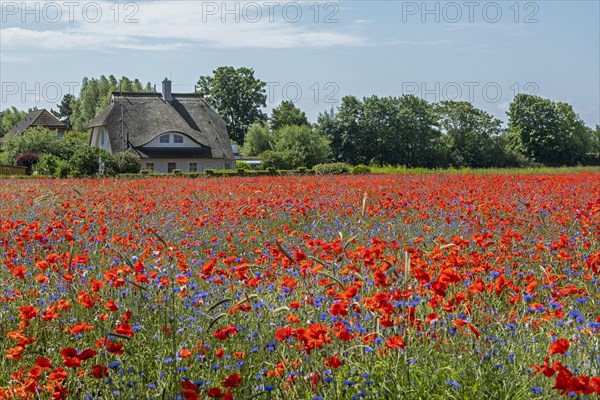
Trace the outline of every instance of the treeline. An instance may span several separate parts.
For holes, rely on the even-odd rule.
[[[344,97],[339,107],[319,115],[317,124],[310,125],[302,112],[288,101],[273,110],[270,124],[255,124],[248,130],[243,150],[244,156],[260,156],[266,165],[281,169],[292,169],[302,165],[309,167],[327,160],[357,165],[403,165],[409,167],[439,168],[443,167],[500,168],[504,167],[600,165],[600,127],[588,128],[568,104],[555,102],[535,96],[520,94],[515,97],[508,111],[509,123],[505,129],[500,120],[466,102],[446,101],[433,104],[412,95],[397,97],[368,97],[361,100],[353,96]]]
[[[432,103],[412,95],[397,97],[344,97],[339,106],[320,114],[316,123],[310,124],[304,113],[291,102],[285,100],[268,116],[262,110],[266,104],[266,84],[254,76],[254,70],[247,68],[220,67],[208,76],[201,76],[198,83],[206,101],[227,121],[232,140],[240,145],[243,156],[262,158],[265,168],[294,169],[329,162],[342,162],[354,165],[401,165],[409,167],[470,167],[475,168],[496,167],[600,165],[600,127],[588,128],[569,104],[524,94],[517,95],[509,107],[507,124],[467,102],[451,101]],[[90,121],[109,105],[112,92],[154,92],[154,87],[149,83],[143,85],[139,79],[103,77],[83,79],[79,96],[66,95],[53,113],[74,131],[86,131]],[[5,112],[0,125],[0,138],[26,114],[13,107]],[[10,150],[4,142],[4,161],[14,162],[16,158],[8,156]]]

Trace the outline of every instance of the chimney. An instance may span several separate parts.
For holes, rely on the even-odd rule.
[[[172,95],[171,86],[172,82],[166,78],[162,81],[162,93],[163,99],[167,102],[171,102],[173,99]]]

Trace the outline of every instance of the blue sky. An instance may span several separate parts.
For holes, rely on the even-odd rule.
[[[112,1],[2,1],[0,20],[0,108],[54,107],[61,95],[71,92],[77,96],[82,78],[104,75],[127,76],[158,85],[164,77],[171,77],[176,92],[192,92],[199,77],[223,65],[252,67],[257,77],[268,83],[269,97],[267,111],[285,99],[293,100],[315,122],[318,113],[338,105],[343,95],[368,96],[396,96],[413,93],[430,101],[449,100],[466,100],[506,121],[506,111],[515,93],[529,93],[569,103],[588,125],[600,124],[600,1],[582,1],[328,1],[322,2],[264,1],[133,1],[116,3]]]

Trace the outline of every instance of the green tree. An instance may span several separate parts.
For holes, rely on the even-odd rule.
[[[270,121],[270,126],[272,130],[277,130],[285,126],[290,125],[302,126],[303,125],[309,125],[309,123],[305,113],[295,106],[292,101],[283,101],[280,105],[272,110],[272,115]]]
[[[0,139],[7,133],[11,130],[14,125],[16,124],[23,118],[28,114],[24,111],[20,111],[16,108],[12,107],[4,110],[2,117],[0,119]]]
[[[60,142],[55,131],[40,127],[34,127],[27,130],[22,134],[3,141],[2,146],[6,159],[5,161],[14,164],[18,155],[25,152],[32,152],[40,155],[45,154],[57,154],[60,150]]]
[[[445,136],[450,163],[457,167],[472,167],[479,168],[497,166],[502,163],[502,148],[498,139],[502,131],[502,122],[486,112],[475,107],[470,102],[442,101],[435,106],[438,124]]]
[[[288,168],[309,167],[329,161],[330,157],[330,152],[329,141],[326,136],[309,126],[287,125],[276,132],[277,141],[275,145],[275,150],[282,154],[285,162]]]
[[[99,78],[90,78],[84,77],[82,81],[81,90],[78,98],[73,101],[72,112],[70,119],[73,129],[81,131],[88,129],[89,122],[93,119],[110,104],[111,97],[113,92],[152,92],[150,82],[144,87],[138,79],[132,80],[126,77],[122,77],[119,81],[112,74],[108,78],[103,75]]]
[[[514,150],[522,153],[532,161],[550,166],[573,165],[584,160],[586,147],[589,142],[584,123],[567,103],[558,103],[536,96],[524,94],[518,94],[510,105],[508,114],[511,145]]]
[[[363,110],[363,104],[359,99],[353,96],[344,96],[342,101],[336,112],[333,108],[328,112],[321,113],[318,117],[318,130],[327,136],[330,140],[333,159],[337,161],[347,162],[355,165],[369,162],[372,156],[369,147],[369,142],[368,133],[361,129],[359,125],[362,118]]]
[[[250,126],[246,135],[242,150],[242,154],[247,157],[257,156],[265,151],[273,149],[275,140],[268,128],[266,124],[256,123]]]
[[[77,98],[71,94],[66,94],[63,98],[60,104],[57,103],[58,111],[51,110],[52,114],[58,118],[62,122],[66,125],[68,129],[72,129],[72,125],[70,119],[73,113],[73,109],[76,105]]]
[[[416,96],[388,97],[382,98],[375,96],[368,97],[360,101],[354,97],[349,96],[342,98],[342,104],[336,111],[319,115],[319,130],[329,137],[334,157],[338,161],[354,164],[366,164],[370,163],[398,165],[434,167],[444,163],[445,158],[439,132],[435,127],[435,116],[432,105]]]
[[[266,94],[265,83],[254,77],[254,70],[244,67],[236,69],[230,66],[225,66],[215,69],[212,76],[201,76],[198,82],[200,90],[208,104],[212,106],[228,124],[231,138],[239,144],[243,145],[246,132],[251,124],[266,121],[267,117],[260,109],[266,106]]]
[[[590,141],[589,150],[586,157],[586,160],[588,164],[596,165],[600,165],[600,125],[596,125],[595,129],[588,128],[589,132]]]

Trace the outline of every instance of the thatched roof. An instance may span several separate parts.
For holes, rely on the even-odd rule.
[[[66,125],[45,109],[37,110],[31,112],[22,119],[5,135],[3,139],[6,140],[16,136],[20,135],[28,129],[32,127],[39,126],[58,131],[63,132],[67,130]]]
[[[199,144],[210,150],[207,155],[213,158],[234,158],[225,121],[197,94],[172,94],[173,102],[164,101],[161,94],[155,93],[113,93],[111,104],[96,118],[90,124],[90,128],[105,126],[108,132],[111,148],[114,153],[122,151],[134,151],[141,155],[158,149],[150,150],[141,148],[159,135],[169,132],[178,132],[186,135]]]

